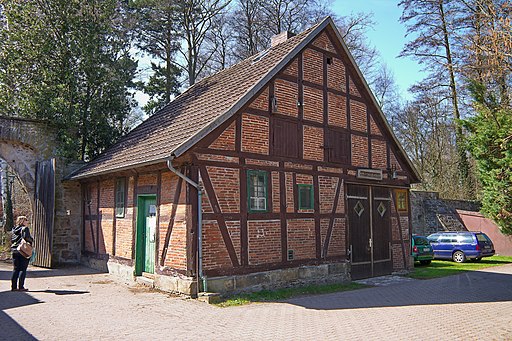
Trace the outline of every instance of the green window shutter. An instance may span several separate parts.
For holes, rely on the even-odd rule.
[[[115,195],[115,211],[116,217],[122,218],[125,216],[125,212],[126,182],[125,178],[120,178],[116,180]]]
[[[247,183],[248,205],[248,211],[252,213],[257,212],[268,212],[268,172],[264,171],[252,170],[247,170]]]
[[[299,204],[299,209],[313,209],[314,197],[313,186],[309,184],[298,184]]]

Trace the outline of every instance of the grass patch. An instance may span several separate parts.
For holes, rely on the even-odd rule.
[[[313,285],[303,287],[279,289],[274,291],[264,290],[258,292],[238,295],[229,297],[224,301],[216,305],[223,307],[235,306],[258,302],[270,302],[277,301],[299,296],[306,295],[322,294],[336,292],[353,290],[370,287],[369,286],[357,283],[350,283],[346,284]]]
[[[415,264],[415,270],[408,276],[417,279],[425,279],[436,278],[453,275],[469,271],[476,271],[480,269],[512,263],[512,257],[508,256],[493,256],[484,258],[479,262],[473,262],[468,260],[464,263],[457,263],[450,260],[433,260],[431,264],[426,266],[420,266],[419,264]]]

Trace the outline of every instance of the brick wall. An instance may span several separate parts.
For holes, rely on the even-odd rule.
[[[350,101],[350,107],[351,129],[356,130],[362,132],[367,132],[367,109],[365,104],[361,102],[357,101]]]
[[[210,146],[210,148],[214,149],[227,150],[235,150],[235,122],[233,122]]]
[[[223,268],[231,268],[232,264],[226,247],[223,240],[217,221],[208,220],[203,222],[203,269],[205,270]],[[232,239],[233,240],[235,236],[233,234]]]
[[[164,262],[164,266],[175,269],[186,270],[186,231],[186,183],[182,182],[179,200],[177,204],[176,212],[167,250]],[[159,221],[159,240],[158,261],[161,262],[162,253],[165,247],[165,242],[174,205],[173,201],[175,196],[178,181],[178,177],[168,172],[162,173],[161,184],[160,216]]]
[[[100,220],[99,239],[99,254],[112,254],[113,250],[113,245],[114,237],[113,239],[114,213],[114,207],[113,203],[115,202],[114,195],[114,179],[111,179],[100,182],[100,202],[99,200],[101,221]]]
[[[327,70],[327,84],[329,88],[334,90],[346,92],[346,84],[345,67],[341,59],[336,58],[332,58],[332,62],[328,65]]]
[[[323,83],[323,56],[320,52],[310,49],[305,49],[303,56],[303,66],[304,80],[317,84],[322,85]]]
[[[125,213],[123,217],[115,217],[115,175],[111,178],[99,182],[100,196],[99,205],[100,223],[97,227],[96,215],[97,209],[97,196],[98,182],[89,183],[88,187],[89,197],[91,201],[91,212],[92,220],[85,219],[85,251],[113,256],[126,259],[133,259],[135,252],[133,243],[135,236],[134,225],[137,201],[134,195],[135,177],[126,177],[126,192]],[[186,183],[183,182],[167,251],[164,257],[164,266],[174,269],[183,270],[187,269],[186,251],[187,247],[186,202]],[[169,226],[178,177],[165,170],[161,175],[161,193],[159,210],[158,243],[157,258],[160,263],[165,245],[166,236]],[[157,194],[158,172],[149,173],[140,175],[137,180],[137,189],[139,193],[150,194]],[[87,218],[89,214],[87,205],[84,213]]]
[[[248,233],[249,247],[248,249],[249,265],[257,265],[280,262],[281,260],[281,233],[280,220],[275,221],[248,221]]]
[[[322,123],[323,121],[323,92],[315,88],[308,87],[304,87],[304,118],[308,120],[317,122]]]
[[[96,182],[92,182],[94,183],[89,183],[87,189],[88,195],[86,198],[86,205],[84,215],[89,218],[85,220],[84,243],[84,247],[85,251],[96,252],[97,244],[96,246],[97,237],[96,239],[97,231],[97,213],[98,207],[97,194],[97,190],[98,186]]]
[[[268,110],[269,104],[269,88],[267,85],[261,92],[259,96],[258,96],[251,102],[250,107],[255,109],[264,110]]]
[[[347,247],[346,244],[346,224],[344,218],[335,218],[334,221],[327,255],[328,257],[345,255]],[[329,219],[322,219],[320,224],[321,228],[321,240],[323,245],[327,234],[330,221]]]
[[[295,117],[297,117],[298,113],[298,108],[297,104],[298,98],[298,87],[296,83],[284,80],[278,79],[274,82],[274,95],[277,101],[277,113],[285,115]]]
[[[248,114],[242,114],[242,151],[247,152],[268,155],[269,151],[269,123],[267,118],[259,116]]]
[[[223,167],[206,167],[209,175],[215,192],[217,196],[217,200],[222,212],[227,213],[235,213],[240,211],[240,188],[239,173],[238,169]]]
[[[303,131],[304,137],[303,136],[304,141],[303,154],[304,159],[322,161],[324,159],[322,146],[323,144],[323,136],[324,132],[322,128],[315,127],[304,125]]]
[[[315,228],[315,223],[313,219],[290,219],[287,223],[287,228],[288,250],[293,250],[294,256],[294,260],[300,260],[313,259],[316,257]]]
[[[132,259],[133,245],[133,237],[135,233],[133,225],[135,210],[134,208],[136,204],[134,198],[134,186],[135,180],[133,176],[126,179],[127,184],[126,189],[127,193],[126,198],[125,213],[124,217],[116,217],[116,256],[118,256],[127,259]]]
[[[321,49],[334,53],[338,52],[337,51],[332,42],[328,36],[325,32],[323,32],[312,42],[312,46],[313,45],[320,48]]]
[[[353,133],[351,142],[352,152],[351,150],[352,156],[352,165],[359,167],[369,167],[368,160],[369,162],[368,153],[368,138],[363,136],[355,135]]]
[[[386,169],[387,165],[387,155],[386,150],[387,146],[385,141],[373,139],[371,141],[372,162],[371,167],[374,168]]]
[[[328,93],[328,124],[339,127],[347,128],[347,120],[346,101],[346,97],[332,93]]]

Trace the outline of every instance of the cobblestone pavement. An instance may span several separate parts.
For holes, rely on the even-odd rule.
[[[113,281],[112,277],[81,267],[75,267],[53,270],[30,268],[27,283],[30,293],[10,292],[9,280],[11,268],[9,264],[0,263],[0,340],[196,340],[200,338],[207,340],[382,340],[390,339],[401,340],[422,339],[445,340],[512,340],[512,265],[431,280],[395,281],[386,285],[346,292],[296,298],[284,302],[257,304],[227,308],[221,308],[193,300],[170,296],[163,293],[130,287]]]

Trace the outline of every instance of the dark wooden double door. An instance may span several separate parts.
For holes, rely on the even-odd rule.
[[[392,264],[390,248],[391,232],[391,194],[389,188],[350,184],[347,184],[347,210],[349,229],[349,248],[351,264],[351,273],[352,279],[360,279],[384,275],[392,273]]]

